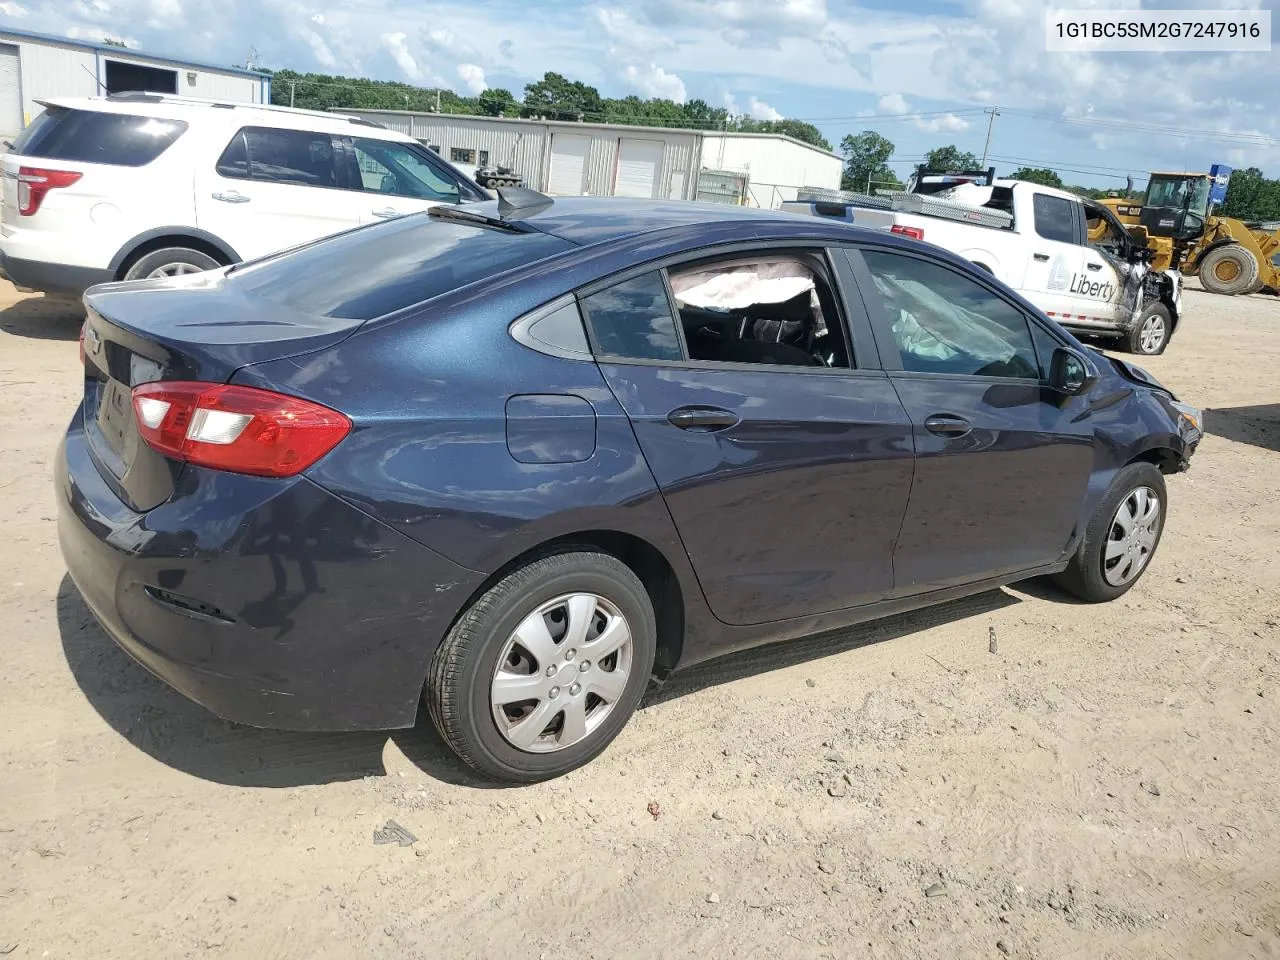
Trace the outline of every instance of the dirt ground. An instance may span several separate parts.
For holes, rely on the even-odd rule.
[[[1035,582],[873,625],[741,655],[689,671],[655,694],[607,753],[585,770],[541,787],[491,790],[450,758],[424,718],[417,730],[387,735],[294,735],[232,727],[184,700],[137,667],[100,632],[66,577],[56,543],[50,458],[79,393],[75,308],[14,294],[0,289],[0,957],[16,958],[396,958],[842,957],[1280,958],[1280,683],[1280,299],[1187,294],[1186,321],[1167,354],[1145,364],[1186,399],[1207,409],[1208,434],[1189,474],[1170,479],[1171,512],[1159,555],[1140,587],[1113,605],[1084,607]],[[418,838],[411,846],[375,845],[373,833],[391,819]]]

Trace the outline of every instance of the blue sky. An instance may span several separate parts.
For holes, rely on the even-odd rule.
[[[222,0],[210,4],[177,0],[0,0],[0,23],[97,40],[107,35],[154,53],[242,64],[252,47],[263,65],[449,86],[462,92],[503,85],[520,96],[524,84],[551,69],[595,85],[605,94],[698,98],[764,119],[785,116],[814,121],[834,145],[847,133],[874,128],[896,143],[895,167],[903,174],[928,149],[951,142],[980,155],[986,130],[985,106],[999,105],[990,153],[1001,170],[1024,165],[1057,167],[1068,182],[1123,185],[1125,174],[1157,169],[1207,170],[1212,162],[1254,165],[1280,177],[1280,112],[1275,105],[1280,73],[1278,54],[1052,54],[1044,52],[1042,0],[469,0],[453,4],[412,0]],[[1115,0],[1105,7],[1239,7],[1275,9],[1280,0],[1179,0],[1173,4]],[[1072,0],[1054,6],[1105,6],[1092,0]]]

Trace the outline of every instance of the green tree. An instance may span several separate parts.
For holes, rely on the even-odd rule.
[[[1050,169],[1044,168],[1029,168],[1023,167],[1014,172],[1009,179],[1028,182],[1061,189],[1065,185],[1057,173]]]
[[[480,112],[489,116],[519,116],[520,106],[511,92],[504,88],[488,88],[477,97]]]
[[[574,120],[579,115],[592,119],[600,119],[603,103],[599,93],[595,88],[577,81],[571,81],[556,72],[546,72],[542,79],[526,85],[524,102],[525,114],[536,112]]]
[[[783,118],[775,121],[764,121],[759,123],[759,132],[777,133],[785,135],[828,151],[832,150],[831,144],[827,141],[815,126],[807,122]]]
[[[955,145],[949,145],[927,152],[926,157],[926,166],[932,169],[955,171],[962,170],[973,170],[979,167],[980,161],[974,154],[960,151]]]
[[[1266,178],[1262,171],[1254,166],[1232,172],[1225,201],[1220,209],[1221,215],[1246,220],[1280,220],[1280,180]]]
[[[856,135],[846,135],[841,142],[841,151],[845,158],[845,166],[842,174],[841,185],[843,189],[867,192],[869,182],[898,181],[887,163],[895,149],[894,144],[878,132],[865,130]]]

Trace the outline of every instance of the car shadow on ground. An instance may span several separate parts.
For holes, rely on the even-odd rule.
[[[1252,445],[1274,451],[1280,451],[1280,404],[1265,404],[1261,405],[1222,408],[1211,408],[1204,411],[1206,432],[1227,439]]]
[[[425,774],[446,783],[477,788],[504,787],[477,776],[444,745],[423,711],[415,728],[389,732],[314,734],[254,729],[222,720],[168,687],[125,654],[99,627],[70,578],[64,575],[57,597],[57,615],[64,654],[73,677],[91,705],[110,726],[135,747],[168,766],[209,781],[235,786],[283,788],[388,775],[382,756],[389,738]],[[824,633],[732,654],[689,668],[646,695],[642,709],[712,687],[886,641],[935,626],[975,617],[1020,602],[1017,597],[999,589],[971,597],[852,628]],[[974,643],[987,644],[987,631],[975,624]]]
[[[77,340],[84,320],[84,307],[78,300],[32,296],[17,301],[0,310],[0,331],[13,335],[36,339]]]

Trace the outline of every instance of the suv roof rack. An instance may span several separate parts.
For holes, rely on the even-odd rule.
[[[115,102],[171,103],[227,109],[244,109],[282,113],[291,115],[344,120],[356,125],[385,129],[384,125],[368,120],[339,112],[310,110],[263,103],[248,103],[189,97],[153,91],[124,91],[106,94],[105,99]]]

